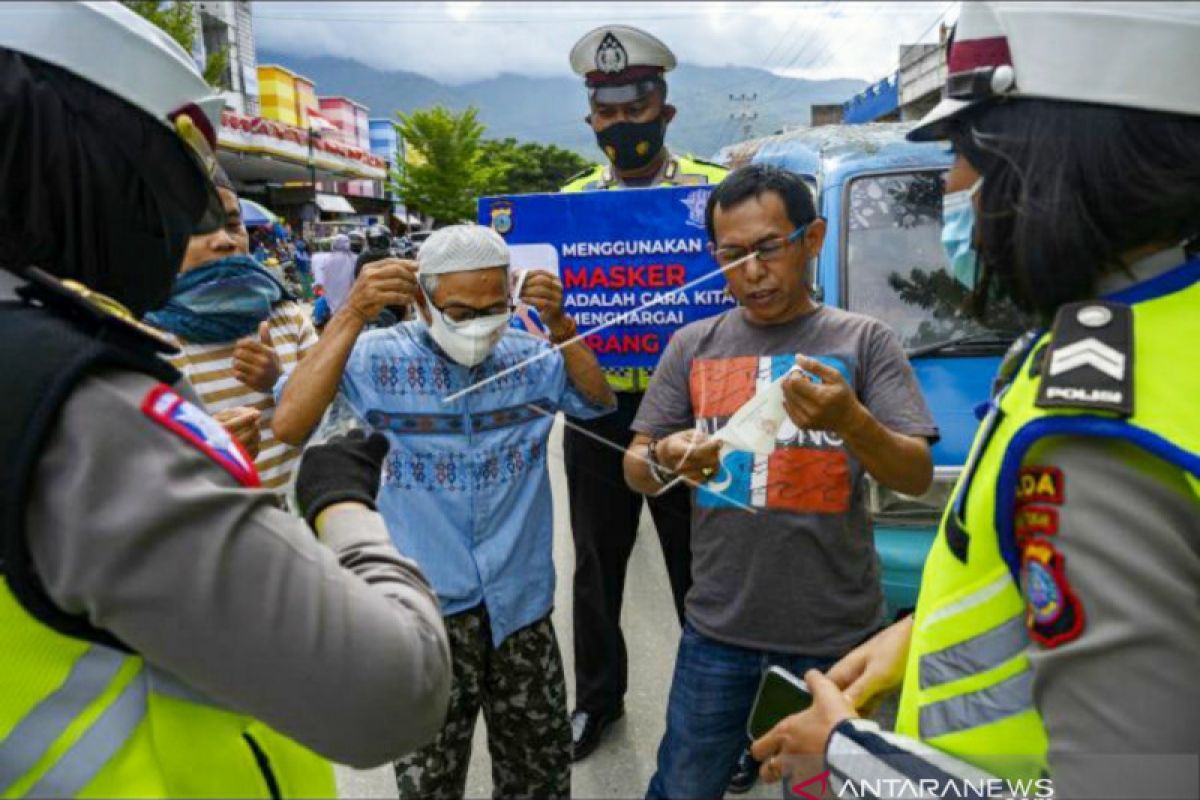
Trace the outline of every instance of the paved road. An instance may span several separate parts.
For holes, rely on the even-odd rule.
[[[661,553],[650,517],[643,513],[638,543],[632,556],[627,581],[623,620],[629,654],[630,688],[626,700],[626,716],[613,727],[599,750],[573,769],[573,797],[578,798],[641,798],[654,769],[655,754],[664,726],[666,703],[679,633]],[[571,580],[575,555],[568,520],[565,476],[561,465],[561,417],[551,436],[549,464],[555,503],[554,555],[558,580],[553,620],[559,636],[571,700],[574,696],[571,612]],[[395,780],[390,768],[362,771],[338,768],[339,793],[344,797],[379,798],[396,797]],[[490,760],[487,754],[483,717],[479,718],[468,779],[467,798],[491,798]],[[747,797],[779,798],[779,788],[759,785]]]

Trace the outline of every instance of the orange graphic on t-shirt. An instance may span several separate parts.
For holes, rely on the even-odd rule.
[[[729,417],[754,396],[755,392],[759,359],[755,356],[719,359],[697,359],[693,361],[690,377],[690,390],[695,415],[699,418]]]
[[[847,455],[843,449],[830,450],[789,447],[778,449],[768,457],[766,508],[781,509],[801,513],[846,513],[850,506],[850,476]]]

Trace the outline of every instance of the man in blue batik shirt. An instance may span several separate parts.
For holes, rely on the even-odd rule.
[[[535,308],[550,331],[551,343],[509,327],[508,246],[491,228],[461,224],[436,231],[423,245],[419,264],[390,258],[365,265],[345,304],[331,319],[318,344],[281,384],[273,428],[280,440],[303,442],[339,391],[363,422],[388,436],[391,447],[383,469],[378,505],[398,550],[419,562],[437,592],[451,642],[455,680],[445,726],[433,744],[395,764],[400,797],[463,797],[475,721],[481,708],[486,717],[496,796],[568,797],[571,742],[561,659],[550,618],[555,578],[552,557],[552,500],[546,461],[548,437],[555,412],[591,419],[613,410],[616,401],[593,354],[580,340],[555,348],[575,337],[575,324],[562,310],[562,287],[556,275],[534,271],[524,281],[520,300]],[[363,333],[363,326],[386,306],[405,306],[415,300],[421,318],[392,327]]]

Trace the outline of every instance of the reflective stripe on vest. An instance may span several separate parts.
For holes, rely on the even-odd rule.
[[[969,694],[957,695],[944,700],[926,705],[921,708],[919,725],[923,737],[931,739],[947,734],[979,727],[1004,718],[1016,715],[1033,707],[1032,688],[1032,674],[1028,669],[989,687]]]
[[[1181,469],[1200,499],[1200,425],[1192,407],[1200,390],[1200,373],[1172,368],[1189,360],[1193,344],[1200,336],[1200,269],[1183,265],[1189,280],[1168,280],[1170,273],[1147,283],[1169,285],[1170,291],[1121,300],[1134,303],[1133,387],[1136,399],[1133,416],[1126,421],[1094,412],[1066,408],[1046,409],[1036,406],[1041,373],[1028,370],[1028,361],[1050,338],[1046,336],[1027,352],[1026,363],[1013,373],[1012,383],[993,403],[993,413],[979,431],[923,571],[896,728],[898,732],[923,739],[943,751],[1006,778],[1037,777],[1046,770],[1046,730],[1033,702],[1025,603],[1016,578],[1012,525],[1017,469],[1034,442],[1053,435],[1119,438]],[[948,534],[956,528],[965,532],[970,546],[953,550]]]
[[[4,793],[19,779],[31,770],[76,718],[101,697],[121,668],[125,660],[123,654],[111,649],[92,646],[73,665],[65,681],[57,690],[31,709],[0,744],[0,794]]]
[[[119,696],[104,711],[100,717],[68,750],[27,794],[34,797],[75,797],[90,783],[126,743],[146,715],[147,707],[146,683],[139,674],[123,688]]]
[[[330,763],[257,721],[227,709],[168,674],[147,664],[140,656],[71,637],[30,616],[0,576],[0,650],[5,653],[5,669],[0,679],[0,796],[72,797],[82,795],[108,797],[154,796],[269,797],[273,785],[283,797],[333,797],[337,791]],[[265,758],[259,762],[246,737],[251,735]]]
[[[653,186],[704,185],[720,183],[729,171],[722,167],[697,161],[687,156],[672,156],[672,160],[668,167]],[[581,176],[562,187],[561,192],[578,192],[617,189],[623,188],[608,166],[598,165],[591,171]]]
[[[990,630],[944,649],[919,656],[919,679],[922,690],[949,683],[968,675],[981,673],[999,666],[1017,656],[1023,651],[1027,643],[1027,636],[1024,615],[1020,614]],[[922,721],[922,731],[926,733],[926,727]]]

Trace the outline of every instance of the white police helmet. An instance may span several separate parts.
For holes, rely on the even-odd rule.
[[[1200,25],[1200,4],[1183,2],[964,2],[948,54],[948,75],[943,99],[907,136],[916,141],[945,138],[947,124],[976,104],[1003,99],[1034,98],[1108,105],[1200,116]]]
[[[161,29],[117,2],[22,2],[0,4],[0,48],[26,55],[65,70],[104,89],[150,115],[179,135],[211,183],[217,168],[216,149],[223,99],[205,82],[193,58]],[[198,232],[219,227],[225,216],[214,188],[210,188],[209,208],[196,227]]]

